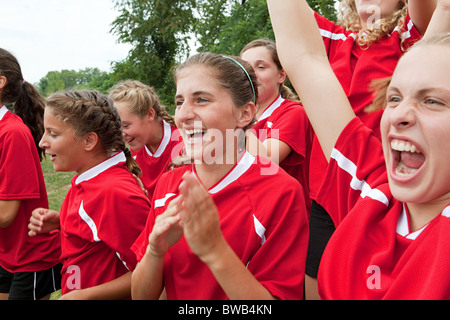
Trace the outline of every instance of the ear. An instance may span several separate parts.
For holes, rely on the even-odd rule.
[[[95,149],[95,148],[99,143],[99,139],[98,135],[94,132],[88,132],[83,138],[84,149],[87,151],[91,151]]]
[[[287,77],[287,75],[284,69],[283,68],[280,72],[278,82],[280,84],[284,83]]]
[[[6,86],[7,82],[7,80],[5,76],[0,76],[0,90],[1,90]]]
[[[243,106],[243,107],[239,108],[237,120],[239,128],[243,128],[250,124],[253,120],[256,113],[256,107],[254,103],[250,102]]]
[[[151,121],[153,121],[155,119],[156,115],[155,110],[152,108],[151,108],[148,113],[147,115],[147,119]]]

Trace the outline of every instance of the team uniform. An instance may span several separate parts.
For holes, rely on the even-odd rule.
[[[61,207],[60,217],[62,246],[62,254],[61,258],[63,262],[62,277],[62,295],[74,289],[83,289],[98,285],[113,280],[134,269],[136,263],[136,258],[130,248],[143,229],[150,210],[150,202],[127,169],[125,163],[126,159],[123,152],[119,152],[98,165],[79,175],[75,175],[72,180],[72,185]]]
[[[393,198],[389,188],[381,143],[371,130],[364,126],[359,119],[355,117],[341,134],[334,148],[326,177],[327,184],[323,194],[319,198],[338,226],[324,253],[320,267],[318,281],[321,297],[327,299],[450,299],[450,204],[434,219],[421,229],[414,232],[409,231],[409,215],[405,204]]]
[[[317,22],[327,50],[329,60],[333,70],[345,92],[356,115],[362,120],[365,125],[373,130],[376,136],[380,138],[379,126],[382,110],[370,113],[363,111],[373,102],[373,91],[370,87],[373,80],[391,77],[399,59],[404,52],[402,48],[407,49],[421,38],[409,16],[406,17],[405,24],[401,31],[397,27],[393,32],[382,39],[371,44],[369,48],[362,48],[357,44],[355,32],[348,31],[342,26],[338,25],[315,13],[315,17]],[[313,143],[311,158],[311,172],[310,179],[311,197],[315,200],[320,191],[327,166],[327,162],[316,136]]]
[[[308,236],[307,216],[303,196],[300,184],[282,170],[273,175],[261,175],[261,170],[267,169],[271,164],[261,163],[259,157],[253,157],[247,151],[233,169],[216,184],[208,190],[218,208],[222,232],[228,243],[255,278],[275,296],[281,299],[301,299],[303,294],[304,268]],[[215,300],[228,299],[209,269],[191,250],[183,237],[179,242],[169,249],[165,257],[163,279],[168,299],[196,299]],[[151,215],[143,232],[132,248],[140,262],[145,253],[156,216],[163,213],[171,200],[179,194],[178,188],[186,171],[196,172],[194,165],[188,165],[164,174],[160,179],[155,190]]]
[[[363,122],[366,126],[373,130],[376,137],[380,138],[379,125],[383,110],[368,113],[363,110],[373,102],[373,91],[370,86],[373,80],[391,77],[399,59],[403,55],[404,51],[418,41],[421,37],[408,14],[402,29],[396,28],[392,33],[373,43],[367,48],[362,48],[357,44],[355,32],[346,30],[344,26],[338,25],[315,13],[315,17],[327,51],[329,61],[333,70],[346,94],[355,113]],[[311,277],[317,277],[318,268],[323,250],[335,229],[336,223],[322,207],[317,198],[329,182],[323,179],[328,164],[317,138],[314,138],[311,154],[310,177],[309,185],[312,202],[310,229],[310,238],[306,271]]]
[[[144,144],[144,147],[137,151],[131,151],[136,160],[142,170],[142,175],[140,178],[148,192],[148,197],[151,199],[156,183],[159,178],[167,169],[174,157],[179,156],[184,144],[181,136],[177,128],[163,120],[163,137],[155,153],[152,153]]]
[[[31,278],[37,278],[37,272],[43,272],[54,267],[59,263],[60,249],[60,237],[58,231],[33,237],[28,237],[28,226],[32,211],[38,207],[48,208],[46,189],[40,162],[36,146],[29,129],[20,118],[9,111],[4,105],[0,110],[0,200],[20,200],[19,210],[12,224],[6,228],[0,228],[0,292],[9,293],[12,299],[18,298],[39,299],[59,288],[59,279],[53,283],[45,290],[33,285],[33,281],[40,286],[44,285],[33,279],[30,285],[23,283],[16,283],[16,274],[22,278],[26,277],[25,273],[32,273]],[[15,285],[30,287],[30,290],[15,292]]]
[[[263,142],[267,139],[273,138],[288,144],[293,151],[278,165],[289,174],[299,181],[303,188],[305,201],[308,213],[311,206],[311,202],[309,194],[309,169],[310,155],[314,133],[307,117],[306,113],[300,103],[285,99],[279,95],[271,105],[266,108],[252,129],[257,137]]]

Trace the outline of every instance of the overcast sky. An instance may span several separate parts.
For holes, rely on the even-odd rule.
[[[131,45],[117,43],[117,37],[109,33],[111,24],[118,15],[111,0],[0,0],[1,23],[0,28],[0,47],[9,51],[15,55],[21,65],[24,78],[31,83],[36,83],[50,71],[73,70],[78,70],[86,68],[98,68],[103,71],[110,71],[110,62],[123,60],[127,55]]]

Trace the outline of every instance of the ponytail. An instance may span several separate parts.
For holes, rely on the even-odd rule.
[[[45,104],[43,98],[34,86],[27,82],[23,82],[21,93],[18,98],[14,105],[14,111],[23,121],[27,125],[30,130],[34,140],[41,162],[44,155],[44,150],[39,147],[39,143],[42,136],[44,132],[44,124],[43,120]]]
[[[19,64],[17,60],[12,54],[5,50],[0,48],[0,76],[3,76],[8,80],[2,92],[1,100],[3,104],[14,104],[14,113],[20,117],[30,130],[37,148],[40,160],[42,160],[45,152],[39,146],[39,142],[44,132],[43,116],[45,105],[44,99],[33,85],[23,80],[22,72]]]

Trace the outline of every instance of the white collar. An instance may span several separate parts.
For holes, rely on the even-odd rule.
[[[222,190],[230,184],[235,181],[245,173],[252,165],[255,161],[255,157],[250,154],[247,150],[238,162],[231,171],[227,173],[227,175],[223,178],[221,180],[217,185],[209,190],[207,191],[211,194],[217,193]]]
[[[9,110],[7,109],[5,105],[4,106],[0,108],[0,120],[2,120],[5,115]]]
[[[164,151],[169,143],[171,139],[171,128],[170,124],[163,120],[163,136],[161,141],[157,149],[154,154],[146,147],[148,146],[144,146],[148,154],[149,155],[156,158],[161,156]]]
[[[396,231],[398,234],[406,238],[411,240],[415,240],[420,234],[428,225],[428,224],[416,231],[411,233],[410,230],[409,218],[409,214],[405,203],[403,203],[403,209],[398,220]]]
[[[268,107],[266,109],[262,114],[257,121],[258,122],[267,118],[285,101],[286,100],[282,98],[280,94],[277,99]]]
[[[87,181],[95,177],[101,173],[107,170],[113,166],[119,163],[127,161],[124,152],[118,152],[118,153],[112,156],[106,160],[99,164],[95,166],[78,176],[76,180],[75,179],[75,184],[78,184],[82,182]]]

